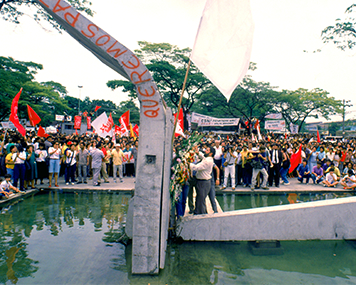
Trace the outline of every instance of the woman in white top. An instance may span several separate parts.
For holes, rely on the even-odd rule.
[[[17,188],[18,183],[18,179],[20,179],[20,188],[19,186],[20,191],[24,191],[24,185],[26,169],[25,167],[26,153],[25,148],[24,150],[23,146],[19,145],[17,148],[17,152],[12,154],[12,159],[15,163],[14,167],[13,182],[13,186]]]
[[[46,159],[48,155],[47,151],[45,149],[45,144],[41,142],[41,144],[40,142],[38,148],[35,152],[36,156],[37,168],[37,174],[36,185],[37,183],[37,179],[40,179],[40,183],[41,185],[44,184],[43,181],[43,179],[48,177],[48,167],[46,161]]]
[[[74,149],[76,148],[74,144],[71,144],[69,149],[68,147],[65,152],[66,157],[65,164],[66,165],[65,172],[65,179],[66,185],[69,185],[69,181],[70,179],[73,186],[75,182],[75,181],[76,161],[77,163],[76,159],[77,151]]]
[[[49,161],[49,187],[52,187],[52,177],[54,173],[55,184],[55,187],[58,187],[58,177],[60,169],[60,160],[61,148],[59,144],[59,142],[54,142],[53,147],[49,147],[48,151]]]

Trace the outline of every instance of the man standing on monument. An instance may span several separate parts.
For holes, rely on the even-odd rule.
[[[213,158],[215,154],[215,149],[212,147],[207,147],[205,151],[205,157],[200,163],[196,164],[190,163],[190,167],[191,171],[196,171],[196,191],[197,193],[196,198],[196,202],[194,214],[206,214],[207,212],[206,205],[206,201],[205,203],[206,198],[209,193],[211,186],[211,174],[214,163]]]

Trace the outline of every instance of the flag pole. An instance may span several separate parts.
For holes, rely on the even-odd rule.
[[[178,120],[178,118],[181,107],[182,100],[185,89],[185,86],[186,84],[189,71],[191,62],[190,58],[189,60],[185,76],[184,80],[181,94],[178,106],[178,109],[176,114],[176,118],[173,130],[172,139],[172,146],[174,141],[175,136],[175,132]]]

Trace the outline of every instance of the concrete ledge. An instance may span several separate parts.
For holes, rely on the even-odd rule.
[[[185,240],[204,241],[238,241],[271,240],[311,240],[315,239],[326,240],[349,239],[356,239],[356,225],[354,221],[356,217],[356,197],[342,198],[332,200],[318,201],[289,205],[285,205],[251,209],[212,214],[184,217],[178,225],[176,234]]]

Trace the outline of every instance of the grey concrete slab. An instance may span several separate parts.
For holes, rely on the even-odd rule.
[[[356,197],[349,197],[330,200],[318,201],[288,205],[265,207],[211,214],[183,217],[178,225],[177,232],[184,240],[203,241],[238,241],[271,240],[311,240],[315,239],[322,240],[356,239],[356,224],[353,222],[356,217]]]

